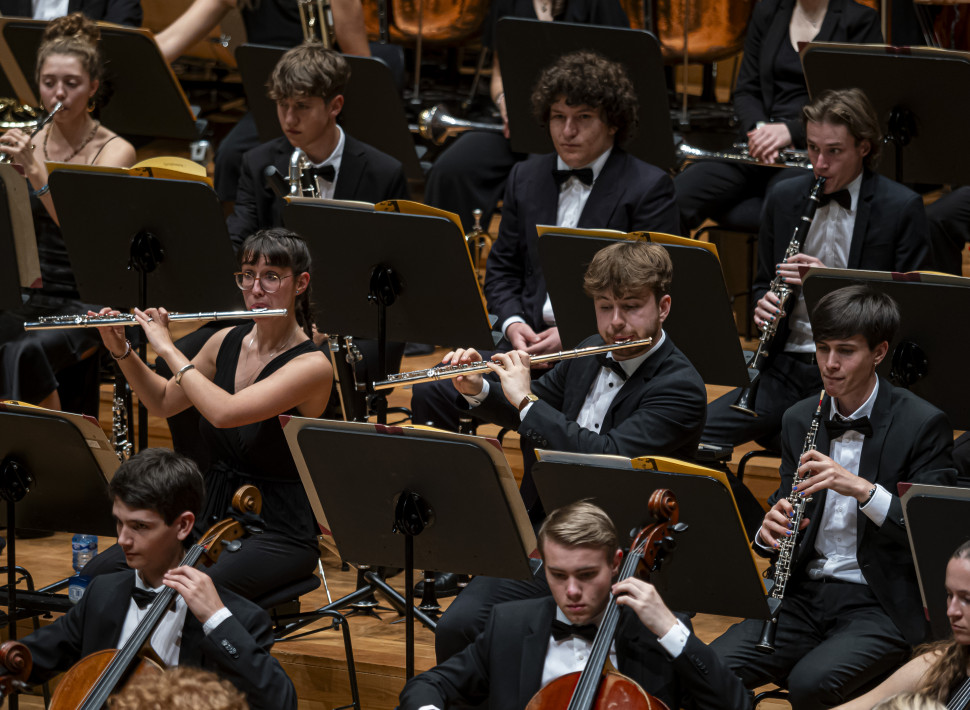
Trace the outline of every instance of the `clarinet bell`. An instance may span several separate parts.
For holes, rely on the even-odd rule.
[[[765,654],[769,654],[775,651],[774,645],[777,622],[777,618],[773,618],[766,621],[763,626],[761,637],[756,645],[756,649],[760,652]]]

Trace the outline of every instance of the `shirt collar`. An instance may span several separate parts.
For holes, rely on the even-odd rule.
[[[665,340],[665,333],[662,329],[659,341],[653,345],[643,354],[626,360],[618,361],[628,378],[652,355],[658,350]],[[607,354],[608,358],[614,359],[612,351]]]
[[[857,419],[863,417],[867,417],[871,415],[879,390],[879,378],[877,377],[872,391],[870,395],[867,399],[857,410],[847,417],[845,417],[838,412],[836,399],[832,398],[830,406],[830,419]]]
[[[576,169],[587,168],[592,168],[594,183],[599,176],[612,151],[613,147],[611,146],[595,160],[591,163],[587,165],[581,166]],[[569,170],[571,169],[563,160],[557,153],[557,170]]]
[[[331,164],[338,166],[342,157],[342,153],[345,145],[345,135],[341,127],[338,125],[336,126],[338,133],[338,141],[332,153],[323,161],[319,163],[312,163],[313,167],[318,168]]]
[[[864,173],[864,170],[852,181],[846,186],[851,198],[850,211],[855,212],[858,208],[859,197],[861,189],[861,184]]]
[[[567,618],[562,610],[557,605],[555,612],[555,619],[567,624],[573,623]],[[605,607],[600,613],[589,622],[594,624],[598,629],[605,615],[606,609]]]
[[[155,588],[149,587],[146,582],[142,579],[140,571],[136,572],[135,581],[135,587],[147,591],[151,591],[159,593],[165,589],[165,585],[163,584]]]

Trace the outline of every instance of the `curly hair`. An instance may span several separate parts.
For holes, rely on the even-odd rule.
[[[602,249],[596,253],[584,276],[584,292],[589,296],[595,298],[598,293],[608,292],[618,297],[625,297],[636,293],[645,288],[650,290],[658,303],[661,297],[668,294],[673,276],[672,260],[664,247],[655,243],[622,240]]]
[[[872,710],[946,710],[946,707],[940,702],[917,693],[900,693],[883,700],[873,706]]]
[[[120,693],[110,698],[108,702],[108,710],[250,710],[244,695],[226,680],[221,679],[212,672],[190,667],[180,667],[163,673],[139,676],[130,681]]]
[[[89,76],[91,81],[102,81],[104,70],[104,61],[100,46],[101,33],[96,23],[86,17],[80,12],[75,12],[68,15],[52,20],[45,29],[38,52],[35,73],[35,79],[39,85],[44,64],[51,55],[71,55],[77,57],[83,69]],[[103,84],[99,88],[93,99],[96,103],[102,96]]]
[[[966,678],[967,667],[970,663],[970,647],[957,642],[954,638],[924,645],[916,649],[915,656],[930,653],[936,654],[937,659],[923,677],[919,693],[946,703],[947,696],[955,684]],[[957,547],[950,560],[960,559],[970,561],[970,540]]]
[[[857,144],[863,141],[868,141],[870,148],[863,161],[866,168],[873,169],[878,160],[882,145],[882,135],[877,114],[873,106],[863,91],[857,88],[825,91],[802,109],[804,123],[827,123],[845,126]]]
[[[267,83],[268,95],[274,101],[288,98],[320,96],[328,103],[336,96],[343,93],[351,75],[350,65],[342,55],[334,50],[326,49],[320,43],[306,42],[287,51],[281,58],[275,67]]]
[[[638,125],[638,100],[631,81],[623,65],[588,50],[583,50],[564,55],[542,71],[533,90],[531,98],[533,115],[542,127],[548,127],[551,105],[562,99],[570,106],[586,105],[595,109],[602,109],[604,121],[609,126],[616,129],[615,143],[622,147],[635,136]]]

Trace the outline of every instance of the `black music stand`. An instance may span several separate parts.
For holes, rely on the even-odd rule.
[[[528,558],[536,543],[526,510],[497,440],[432,430],[391,427],[366,423],[326,421],[282,416],[285,434],[318,522],[330,530],[343,559],[366,565],[404,567],[406,592],[403,597],[371,571],[366,576],[370,585],[320,610],[331,611],[378,589],[406,616],[407,634],[406,678],[413,677],[413,624],[415,614],[433,631],[436,624],[413,607],[413,569],[447,569],[462,573],[524,579],[532,576]]]
[[[899,47],[829,43],[809,43],[802,56],[802,64],[810,94],[815,97],[824,90],[857,87],[864,91],[877,111],[882,130],[894,147],[884,150],[880,159],[879,170],[899,182],[920,183],[970,184],[970,138],[967,134],[963,117],[970,113],[970,54],[930,48]],[[950,87],[951,91],[941,92],[940,86]]]
[[[39,262],[28,193],[29,188],[24,179],[11,164],[0,164],[0,310],[14,310],[22,307],[21,287],[40,286],[38,282],[28,283],[21,273],[20,262],[35,264],[39,275]],[[22,250],[32,251],[32,254],[21,254]]]
[[[108,304],[120,310],[162,305],[171,311],[191,312],[241,309],[242,297],[231,276],[238,266],[216,193],[205,182],[138,177],[85,170],[57,169],[50,176],[51,191],[56,193],[60,226],[82,299],[89,303]],[[139,407],[139,450],[147,446],[147,411]],[[140,339],[139,354],[144,359],[147,345]]]
[[[301,199],[289,201],[282,211],[286,227],[306,237],[313,258],[314,322],[321,331],[378,340],[378,379],[387,379],[386,342],[455,343],[485,349],[495,347],[483,298],[462,231],[456,222],[444,217],[406,214],[329,205],[325,201]],[[386,398],[381,390],[375,393],[379,423],[386,423]]]
[[[676,494],[680,512],[680,522],[688,524],[687,530],[675,535],[676,551],[667,557],[661,570],[651,576],[650,582],[656,587],[669,607],[678,610],[767,620],[769,615],[764,584],[756,565],[725,473],[668,459],[654,458],[628,459],[616,456],[540,451],[532,472],[545,508],[551,510],[589,497],[606,511],[622,535],[654,522],[648,513],[647,504],[652,493],[663,487]],[[698,576],[698,569],[704,570],[703,579]],[[721,581],[706,584],[704,579]]]
[[[925,610],[930,623],[932,637],[937,640],[947,638],[951,631],[946,612],[946,599],[944,583],[946,566],[953,552],[962,544],[970,539],[970,489],[966,488],[912,484],[901,494],[904,517]]]
[[[408,126],[406,114],[390,69],[379,59],[349,55],[343,55],[351,66],[351,77],[344,92],[345,103],[338,122],[353,136],[402,162],[407,178],[415,180],[423,179],[423,174]],[[246,94],[247,103],[257,127],[260,141],[264,142],[283,136],[278,120],[275,102],[268,98],[266,84],[274,68],[286,50],[278,47],[252,44],[244,44],[237,49],[235,55]]]
[[[27,406],[0,403],[0,495],[7,505],[0,508],[0,524],[7,528],[7,585],[2,598],[8,605],[9,638],[16,638],[16,621],[43,612],[68,610],[72,603],[64,596],[54,596],[43,591],[16,592],[17,565],[15,551],[16,531],[18,527],[48,531],[63,531],[112,536],[116,535],[107,483],[119,465],[119,461],[94,418]]]
[[[970,336],[964,328],[940,328],[938,319],[927,317],[931,313],[961,314],[970,312],[970,279],[937,274],[899,273],[813,268],[803,276],[803,289],[809,314],[824,295],[839,288],[863,282],[875,290],[891,296],[899,306],[901,313],[900,328],[877,372],[899,386],[903,386],[947,413],[953,428],[961,430],[970,429],[970,409],[966,404],[970,391],[970,374],[966,371],[964,354],[970,346]]]
[[[670,254],[674,267],[670,315],[664,324],[665,331],[685,354],[708,384],[745,386],[749,380],[719,260],[715,252],[692,240],[640,232],[627,235],[593,230],[569,230],[552,227],[540,227],[538,249],[563,346],[571,349],[597,330],[593,301],[582,290],[583,274],[597,251],[621,239],[640,239],[660,243]]]
[[[534,153],[549,153],[554,149],[547,129],[538,125],[532,115],[530,96],[540,72],[565,53],[586,49],[594,51],[625,66],[639,101],[639,127],[634,137],[625,148],[632,155],[663,169],[673,169],[676,162],[664,71],[664,60],[657,38],[647,31],[513,18],[503,18],[497,23],[496,50],[501,58],[512,149],[517,152]]]
[[[194,115],[184,94],[168,63],[164,60],[151,32],[147,29],[123,27],[99,22],[101,34],[100,48],[105,58],[105,76],[103,82],[111,100],[101,109],[99,118],[119,134],[174,138],[192,141],[197,139],[199,134]],[[0,33],[8,44],[23,74],[36,95],[36,56],[47,22],[21,18],[1,18]],[[22,101],[36,105],[35,97],[21,97]]]

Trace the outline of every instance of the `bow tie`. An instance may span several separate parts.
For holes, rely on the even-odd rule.
[[[156,591],[142,589],[136,586],[132,590],[132,598],[138,606],[140,610],[153,603],[157,595]]]
[[[336,171],[333,165],[328,164],[320,167],[311,168],[306,171],[310,177],[318,177],[325,181],[332,183],[334,182],[336,175]]]
[[[597,630],[596,625],[592,624],[576,625],[563,622],[555,618],[552,623],[551,633],[555,641],[561,641],[573,636],[577,636],[591,642],[594,640]]]
[[[824,206],[834,201],[840,205],[843,209],[848,210],[851,208],[851,195],[847,189],[842,189],[835,192],[827,194],[822,194],[819,199],[820,201],[820,206]]]
[[[867,415],[856,419],[831,419],[824,422],[825,427],[831,439],[837,438],[850,431],[856,431],[865,436],[872,436],[873,432],[872,426]]]
[[[594,177],[592,168],[580,168],[582,169],[560,170],[552,170],[553,178],[559,188],[571,177],[575,177],[586,185],[593,185]]]
[[[615,359],[607,357],[603,352],[596,355],[597,360],[601,367],[609,369],[616,373],[624,382],[627,378],[627,374],[620,363]]]

